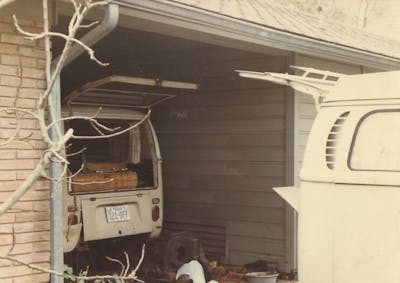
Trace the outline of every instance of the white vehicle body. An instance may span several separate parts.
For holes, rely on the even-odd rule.
[[[161,233],[163,217],[163,186],[160,149],[155,131],[149,119],[150,107],[166,99],[174,97],[174,94],[142,90],[148,88],[169,89],[197,89],[197,85],[188,83],[120,76],[113,76],[101,80],[89,83],[68,95],[64,100],[64,117],[95,117],[96,120],[109,127],[121,126],[121,130],[141,122],[140,126],[123,134],[111,138],[79,139],[72,140],[72,144],[67,153],[79,152],[83,148],[87,149],[81,153],[79,160],[70,160],[70,167],[76,167],[70,173],[70,177],[64,190],[64,252],[69,252],[74,250],[80,242],[84,243],[96,240],[101,240],[134,235],[147,235],[151,237],[156,237]],[[127,167],[117,171],[122,173],[129,172],[137,175],[137,184],[123,188],[111,185],[104,187],[105,183],[113,181],[112,177],[107,177],[104,182],[85,184],[80,183],[81,188],[74,190],[75,180],[74,172],[78,172],[81,176],[85,177],[85,171],[79,171],[93,160],[123,162]],[[73,128],[75,135],[86,136],[99,136],[98,130],[85,119],[72,119],[64,126]],[[92,171],[97,177],[117,172],[111,167],[112,173],[106,170]],[[139,85],[139,90],[135,89]]]
[[[79,240],[83,228],[83,241],[87,241],[105,239],[130,235],[149,233],[149,237],[155,237],[160,234],[162,227],[162,220],[163,188],[160,150],[156,134],[150,121],[146,120],[142,126],[147,132],[152,148],[152,155],[154,178],[154,186],[150,187],[136,188],[129,190],[120,190],[99,192],[73,193],[71,189],[71,183],[64,191],[64,251],[67,252],[71,251],[75,248]],[[103,109],[99,115],[99,119],[111,120],[138,121],[142,119],[145,114],[132,110],[123,110],[116,108],[110,108],[108,109]],[[113,222],[109,222],[107,218],[107,208],[126,206],[128,210],[128,216],[126,220]],[[88,116],[89,113],[94,114],[97,109],[85,107],[74,112],[73,115],[77,115]],[[77,224],[73,225],[69,225],[68,221],[70,213],[77,215]],[[152,211],[157,205],[160,215],[156,221],[152,221]]]
[[[400,96],[400,72],[391,72],[347,76],[341,75],[319,102],[319,110],[310,134],[300,175],[301,183],[300,188],[277,188],[276,191],[288,201],[298,212],[299,217],[298,230],[298,270],[300,283],[400,282]],[[293,78],[297,80],[299,76],[280,74],[289,81]],[[314,84],[312,88],[319,89],[318,84]]]

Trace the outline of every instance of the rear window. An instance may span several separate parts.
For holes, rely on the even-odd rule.
[[[393,111],[376,111],[366,115],[359,123],[355,134],[353,140],[352,148],[350,152],[349,161],[349,167],[353,170],[376,171],[400,171],[400,110]]]
[[[72,139],[70,144],[67,149],[70,173],[71,177],[71,190],[75,193],[98,192],[125,190],[147,189],[154,188],[156,180],[155,169],[156,171],[156,158],[154,145],[150,129],[148,123],[143,123],[137,128],[133,129],[128,132],[108,138],[94,139]],[[89,122],[76,120],[69,122],[69,127],[74,128],[74,134],[78,136],[98,136],[99,134]],[[122,130],[128,128],[137,121],[113,120],[109,121],[105,120],[98,120],[104,125],[110,128]]]

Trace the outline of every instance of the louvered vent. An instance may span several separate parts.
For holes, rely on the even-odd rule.
[[[326,155],[326,164],[329,169],[334,169],[335,161],[335,157],[337,142],[339,136],[342,128],[350,112],[345,112],[337,119],[331,129],[327,139],[325,157]]]

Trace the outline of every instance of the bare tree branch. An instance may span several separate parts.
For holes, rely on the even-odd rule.
[[[0,3],[0,8],[2,8],[7,5],[10,4],[16,0],[1,0]]]

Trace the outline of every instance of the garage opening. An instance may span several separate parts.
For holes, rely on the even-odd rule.
[[[271,188],[285,185],[287,104],[288,94],[286,87],[240,78],[234,70],[241,69],[260,71],[286,72],[290,57],[269,55],[230,48],[153,33],[119,27],[94,47],[97,57],[110,63],[110,67],[101,67],[90,61],[84,53],[63,71],[61,79],[63,96],[88,82],[112,75],[121,75],[198,83],[200,88],[196,92],[180,95],[153,108],[151,119],[159,140],[162,159],[162,174],[164,186],[164,216],[163,231],[189,231],[194,233],[202,240],[206,254],[219,258],[222,263],[239,265],[263,259],[284,267],[286,254],[285,213],[284,201]],[[96,150],[103,151],[100,145],[95,145]],[[122,136],[118,144],[126,142]]]

